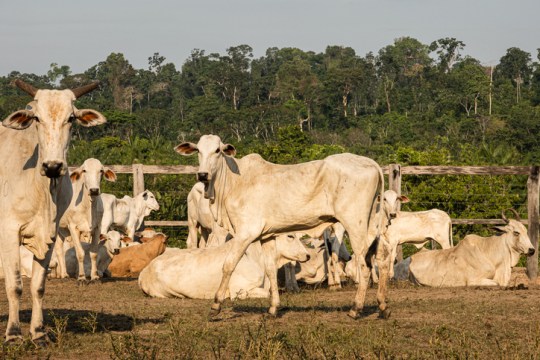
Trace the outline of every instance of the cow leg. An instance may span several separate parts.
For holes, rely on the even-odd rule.
[[[54,249],[56,255],[57,263],[55,278],[68,278],[67,269],[65,259],[64,247],[64,243],[66,239],[64,235],[58,234],[55,242]]]
[[[226,298],[232,273],[235,269],[237,265],[251,243],[253,238],[243,237],[245,238],[234,238],[229,241],[233,241],[231,248],[224,261],[222,279],[219,287],[215,295],[214,302],[211,307],[211,315],[217,315],[221,310],[221,305]]]
[[[390,311],[388,308],[386,301],[386,297],[388,284],[388,280],[390,271],[390,267],[393,267],[393,263],[391,254],[391,250],[387,241],[382,237],[377,248],[377,253],[376,257],[379,271],[379,280],[378,285],[377,298],[379,309],[379,313],[381,317],[387,319],[390,315]]]
[[[3,266],[5,277],[5,286],[9,309],[8,319],[6,333],[6,342],[17,340],[22,340],[22,336],[19,318],[19,305],[23,287],[20,271],[20,260],[19,237],[18,230],[12,229],[3,229],[0,234],[2,243],[0,254]]]
[[[366,263],[366,256],[369,248],[373,240],[368,235],[368,228],[367,223],[358,223],[356,222],[348,223],[341,221],[348,233],[353,251],[355,255],[357,268],[358,278],[359,281],[355,298],[354,304],[348,315],[353,318],[357,318],[359,313],[363,308],[370,275],[370,270]]]
[[[296,262],[290,262],[284,265],[285,281],[285,286],[287,291],[294,292],[299,292],[300,290],[296,279],[295,270],[296,266]]]
[[[47,271],[53,251],[53,246],[50,245],[44,259],[39,260],[34,257],[32,269],[31,289],[32,303],[32,314],[30,326],[30,333],[33,341],[37,344],[43,344],[48,342],[49,340],[43,324],[43,310],[42,301],[44,296]]]
[[[90,255],[91,265],[91,279],[92,281],[97,280],[100,278],[97,271],[97,256],[99,248],[100,235],[100,231],[98,227],[96,227],[92,229],[91,236]]]
[[[262,249],[264,257],[265,271],[266,276],[269,280],[270,286],[270,293],[271,305],[268,311],[269,315],[276,316],[277,314],[277,309],[280,305],[280,301],[277,280],[276,255],[276,242],[274,237],[272,239],[261,241]]]
[[[331,254],[331,269],[333,281],[333,289],[336,290],[341,289],[341,281],[339,273],[339,263],[338,254],[333,250]]]
[[[81,234],[78,229],[74,226],[69,226],[69,229],[72,239],[76,253],[76,255],[78,262],[78,281],[85,281],[86,277],[84,267],[84,260],[85,252],[81,244],[80,239]]]

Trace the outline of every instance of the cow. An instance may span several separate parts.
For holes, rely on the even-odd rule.
[[[9,307],[6,334],[6,341],[22,339],[19,317],[19,304],[22,291],[22,284],[20,273],[19,245],[23,244],[34,256],[30,289],[32,297],[32,313],[30,325],[31,338],[37,344],[45,344],[48,340],[43,323],[42,299],[44,295],[46,274],[58,228],[58,221],[68,207],[71,196],[67,160],[67,152],[73,122],[88,127],[105,123],[106,119],[101,113],[90,109],[77,109],[74,105],[75,99],[97,88],[98,82],[74,89],[56,90],[38,89],[17,78],[13,84],[32,96],[33,100],[23,109],[10,114],[2,121],[0,151],[3,157],[0,163],[0,187],[2,198],[0,202],[0,211],[2,215],[0,222],[0,254],[6,279],[5,284]]]
[[[204,197],[204,184],[198,181],[192,188],[188,194],[187,201],[188,235],[186,243],[187,248],[193,248],[211,246],[219,246],[229,239],[229,233],[224,229],[216,224],[212,215],[210,208],[210,200]]]
[[[153,260],[140,274],[138,279],[139,285],[143,292],[154,297],[172,297],[206,299],[212,298],[215,294],[221,281],[223,264],[234,243],[230,241],[217,246],[202,248],[180,249],[169,249],[162,255]],[[260,242],[250,244],[246,253],[239,262],[232,275],[226,295],[232,299],[240,298],[269,297],[268,281],[265,277],[264,263],[269,259],[262,258],[268,254],[263,252]],[[305,261],[309,259],[309,255],[296,236],[280,235],[275,240],[275,252],[271,255],[277,266],[281,266],[290,261]]]
[[[101,224],[101,233],[107,233],[113,227],[117,228],[125,232],[130,239],[134,239],[135,232],[140,228],[143,223],[145,217],[150,215],[151,211],[158,211],[160,207],[153,193],[150,190],[146,190],[132,198],[127,195],[120,199],[111,194],[102,193],[100,197],[103,204],[103,216]]]
[[[210,200],[211,211],[215,221],[232,235],[231,250],[223,264],[223,277],[211,307],[212,315],[218,314],[227,292],[232,273],[248,247],[253,241],[269,239],[277,234],[296,232],[317,233],[337,222],[341,223],[349,235],[353,251],[363,258],[378,234],[382,219],[378,199],[384,188],[384,178],[380,166],[372,159],[348,153],[332,155],[324,159],[293,165],[279,165],[266,162],[259,154],[252,154],[235,160],[236,149],[231,144],[224,144],[217,135],[203,135],[197,144],[186,142],[174,147],[179,154],[190,155],[198,152],[199,164],[197,179],[205,185],[204,197]],[[352,308],[348,314],[355,319],[364,305],[369,275],[369,269],[364,261],[358,261],[362,275]],[[271,303],[268,313],[276,316],[279,300],[275,262],[270,261],[265,269],[270,281]],[[390,314],[383,296],[378,300],[380,313],[385,317]],[[263,251],[270,253],[275,249],[275,241],[266,241],[262,243]]]
[[[294,281],[291,280],[292,286],[288,285],[287,289],[295,290],[295,281],[303,282],[307,284],[320,284],[334,274],[338,273],[341,280],[342,267],[340,262],[346,262],[350,259],[350,255],[343,242],[338,252],[338,261],[332,262],[330,261],[329,250],[323,239],[312,238],[304,240],[307,250],[310,255],[310,259],[303,263],[298,263],[294,268]],[[333,269],[333,266],[337,266],[337,271]]]
[[[119,253],[114,256],[108,268],[112,277],[136,277],[152,260],[160,255],[165,251],[167,242],[168,236],[162,233],[157,233],[151,240],[138,246],[131,246],[120,249]]]
[[[83,265],[85,254],[82,244],[83,238],[88,238],[91,244],[90,249],[91,268],[90,279],[95,280],[99,279],[97,268],[97,256],[100,237],[100,228],[103,211],[100,195],[100,184],[102,177],[108,181],[116,181],[116,175],[111,169],[104,167],[99,160],[91,158],[84,161],[84,163],[70,174],[72,186],[72,197],[68,208],[60,219],[59,230],[55,246],[58,262],[57,274],[62,278],[69,277],[66,267],[63,243],[66,237],[70,236],[75,249],[79,265],[78,281],[85,281],[86,277]]]
[[[123,247],[123,239],[121,234],[116,231],[111,231],[106,234],[101,234],[98,249],[96,263],[98,275],[102,277],[110,276],[107,269],[114,255],[118,254],[119,250]],[[69,278],[78,278],[79,270],[79,264],[75,247],[70,237],[67,237],[65,241],[61,243],[63,247],[65,270]],[[83,265],[84,273],[88,278],[91,273],[91,243],[84,241],[80,243],[84,252],[84,256]],[[50,271],[49,278],[61,278],[60,273],[58,257],[58,252],[54,250],[49,267]]]
[[[487,237],[483,237],[473,234],[467,235],[454,248],[442,250],[422,251],[411,256],[409,268],[409,274],[413,282],[422,285],[436,287],[481,286],[507,286],[510,280],[512,267],[518,263],[521,253],[530,256],[534,254],[535,249],[529,238],[526,227],[521,223],[518,213],[512,209],[517,219],[508,219],[503,212],[502,217],[506,225],[494,228],[502,234]]]

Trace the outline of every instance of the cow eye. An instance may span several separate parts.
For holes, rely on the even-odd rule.
[[[68,123],[72,123],[75,119],[75,115],[73,114],[71,114],[68,119]]]
[[[219,147],[218,149],[216,149],[215,153],[219,153],[220,151]]]
[[[518,236],[521,234],[519,232],[515,231],[513,232],[514,236]]]

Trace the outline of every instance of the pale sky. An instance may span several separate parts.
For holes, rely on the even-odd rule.
[[[0,0],[0,76],[6,76],[12,71],[45,75],[53,63],[69,66],[74,74],[82,72],[104,60],[112,53],[121,53],[137,69],[148,68],[148,58],[157,52],[179,70],[193,49],[205,50],[206,54],[215,53],[225,54],[228,47],[244,44],[251,45],[255,58],[263,56],[269,47],[295,47],[305,51],[323,52],[328,45],[351,46],[360,57],[369,52],[376,53],[399,37],[410,36],[427,45],[440,38],[453,37],[465,43],[464,55],[471,55],[485,64],[496,64],[511,46],[530,52],[533,60],[537,60],[537,50],[540,46],[540,0],[279,0],[12,0]]]

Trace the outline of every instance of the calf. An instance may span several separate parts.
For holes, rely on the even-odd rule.
[[[138,246],[133,246],[122,248],[118,254],[119,255],[114,256],[109,266],[109,270],[112,277],[135,277],[155,258],[162,254],[165,250],[168,237],[162,233],[157,233],[151,240]]]
[[[146,268],[142,271],[139,277],[139,285],[143,292],[154,297],[179,297],[209,299],[213,297],[222,279],[222,269],[227,255],[235,244],[230,241],[216,247],[185,249],[169,249],[161,256],[157,258]],[[250,246],[234,271],[227,292],[229,298],[269,297],[269,287],[268,280],[265,276],[265,264],[269,261],[263,257],[268,253],[262,251],[261,243],[257,242]],[[281,235],[276,238],[276,245],[272,260],[280,267],[290,261],[305,261],[309,259],[309,255],[298,239],[293,236]]]
[[[145,217],[150,215],[151,211],[159,211],[159,205],[153,193],[147,189],[133,198],[126,195],[121,199],[116,198],[113,194],[102,194],[101,199],[103,203],[103,215],[101,223],[101,233],[107,233],[111,227],[115,227],[125,232],[129,238],[134,239],[134,234],[141,226]]]
[[[102,176],[109,181],[116,181],[116,174],[111,170],[103,166],[99,160],[91,158],[86,160],[82,165],[71,173],[70,177],[73,189],[73,195],[68,208],[61,218],[59,224],[59,230],[55,246],[55,252],[57,253],[59,273],[62,278],[68,277],[65,261],[63,244],[66,237],[71,236],[75,249],[79,266],[79,270],[78,281],[85,280],[84,263],[85,250],[81,244],[81,239],[87,237],[91,239],[90,251],[91,267],[90,279],[93,280],[99,279],[96,262],[98,249],[98,245],[100,238],[100,226],[103,213],[103,209],[100,197],[100,184]]]

